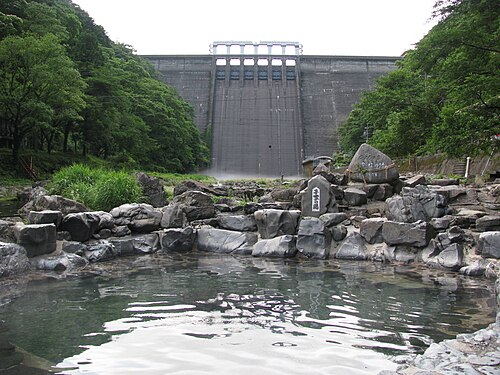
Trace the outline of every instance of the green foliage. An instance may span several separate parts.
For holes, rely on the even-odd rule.
[[[498,3],[492,0],[449,0],[437,2],[436,15],[442,19],[417,45],[415,49],[406,53],[396,70],[379,80],[376,90],[366,94],[355,108],[340,131],[342,149],[347,152],[354,152],[360,144],[366,141],[392,156],[444,152],[451,156],[459,156],[489,153],[496,145],[490,137],[498,132],[500,100],[500,78],[498,71],[500,64],[500,24]]]
[[[58,194],[82,203],[90,209],[108,211],[122,204],[138,202],[142,200],[142,191],[135,178],[129,173],[122,171],[114,171],[97,168],[91,168],[86,165],[80,164],[74,164],[55,173],[49,186],[49,189],[52,194]]]
[[[161,82],[155,77],[154,70],[147,61],[134,54],[130,47],[110,41],[102,27],[96,25],[89,15],[69,0],[14,0],[0,3],[0,120],[14,136],[14,157],[26,141],[32,148],[45,149],[49,153],[59,150],[66,152],[73,146],[73,151],[108,159],[122,167],[167,172],[183,172],[195,170],[206,165],[209,159],[208,150],[193,120],[194,110],[171,88]]]

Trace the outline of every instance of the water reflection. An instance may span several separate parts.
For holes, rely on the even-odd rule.
[[[375,373],[379,370],[396,367],[387,356],[422,352],[433,340],[440,341],[462,332],[480,329],[494,320],[492,284],[482,279],[469,279],[436,271],[359,262],[281,260],[196,254],[157,255],[94,265],[91,271],[99,276],[82,279],[31,282],[16,300],[0,308],[0,317],[9,328],[9,340],[29,352],[66,368],[65,373],[139,373],[212,372],[225,373],[258,371],[262,373]]]

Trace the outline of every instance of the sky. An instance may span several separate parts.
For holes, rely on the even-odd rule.
[[[302,43],[304,55],[398,56],[410,49],[425,35],[436,22],[430,20],[435,0],[253,0],[249,1],[227,0],[140,0],[72,0],[93,17],[97,25],[102,25],[112,40],[132,46],[140,54],[208,54],[210,44],[214,41],[293,41]]]

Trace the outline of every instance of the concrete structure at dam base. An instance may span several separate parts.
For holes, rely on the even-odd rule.
[[[358,102],[363,92],[373,89],[377,78],[393,70],[399,57],[328,56],[307,56],[301,54],[302,46],[296,42],[213,42],[210,55],[154,55],[143,56],[151,62],[162,81],[176,88],[181,96],[194,107],[196,125],[201,132],[211,134],[212,169],[215,173],[260,176],[293,176],[302,174],[302,161],[308,158],[320,156],[330,156],[338,150],[338,128],[347,118],[354,105]]]

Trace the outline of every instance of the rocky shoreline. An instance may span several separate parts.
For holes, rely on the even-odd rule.
[[[344,175],[333,174],[321,167],[316,168],[314,177],[291,187],[285,185],[274,189],[264,188],[255,183],[207,186],[191,180],[176,187],[173,200],[166,203],[161,184],[153,178],[142,175],[151,204],[125,204],[107,212],[88,211],[82,204],[61,197],[48,195],[40,186],[32,190],[30,200],[21,211],[23,218],[0,219],[0,277],[9,277],[34,269],[63,273],[83,269],[90,263],[110,260],[117,257],[162,252],[187,252],[192,250],[259,257],[300,257],[316,259],[330,258],[395,263],[420,263],[466,275],[497,278],[500,273],[500,183],[464,186],[454,179],[428,180],[424,175],[400,176],[392,161],[372,150],[361,150]],[[497,322],[478,332],[431,345],[423,355],[405,359],[397,374],[453,374],[458,373],[491,374],[500,372],[500,319],[497,315]],[[500,288],[497,280],[497,294]]]

